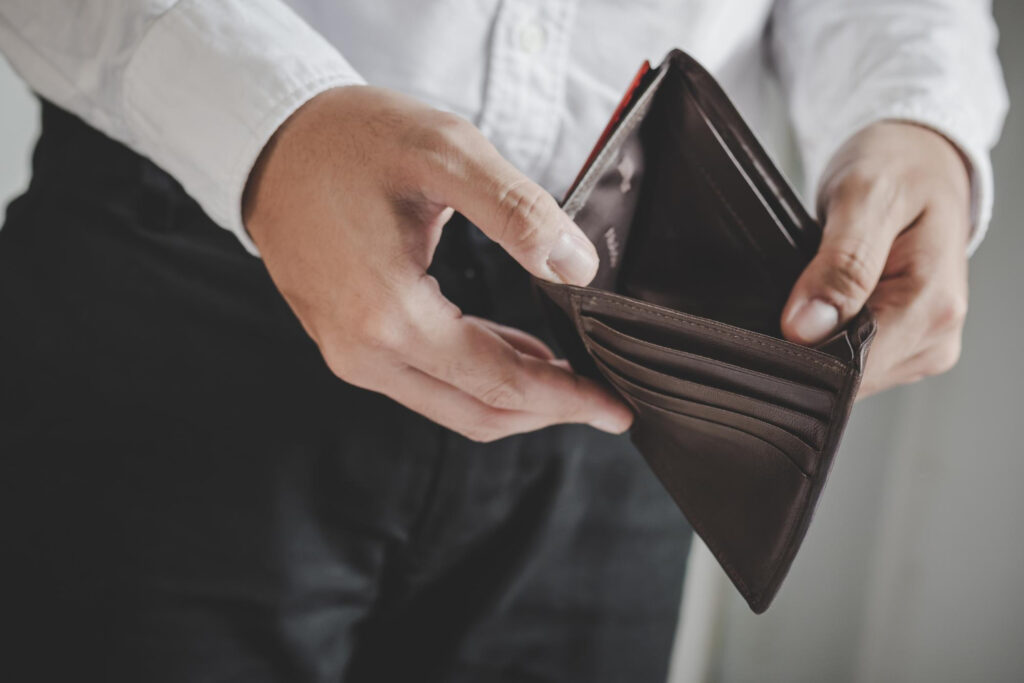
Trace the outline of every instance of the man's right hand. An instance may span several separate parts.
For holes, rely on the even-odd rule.
[[[325,91],[304,105],[275,133],[250,176],[243,207],[246,226],[275,282],[336,375],[351,384],[376,391],[472,439],[486,441],[559,423],[582,422],[615,434],[628,428],[633,417],[627,407],[598,385],[571,372],[540,340],[521,331],[465,315],[442,295],[436,281],[426,273],[445,223],[457,209],[536,277],[584,286],[594,277],[599,262],[593,246],[544,190],[520,173],[468,122],[388,90],[354,85]]]

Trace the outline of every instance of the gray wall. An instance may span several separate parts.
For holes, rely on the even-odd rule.
[[[1002,140],[995,153],[996,207],[990,234],[971,262],[971,302],[961,363],[949,374],[869,399],[858,405],[825,496],[806,543],[775,605],[757,618],[721,582],[707,589],[721,591],[717,610],[704,624],[711,631],[709,664],[698,678],[715,681],[918,681],[1024,681],[1024,360],[1020,351],[1024,332],[1024,151],[1024,4],[1017,0],[995,0],[995,11],[1002,35],[1000,50],[1012,101],[1023,106],[1012,108]]]
[[[9,68],[4,60],[0,57],[0,207],[5,206],[9,199],[23,189],[27,184],[29,176],[29,155],[38,130],[38,107],[35,101],[30,95],[27,88]]]
[[[997,190],[996,216],[989,236],[972,262],[972,298],[962,362],[948,375],[869,399],[858,406],[819,513],[784,589],[768,613],[754,618],[717,573],[689,588],[713,596],[711,611],[698,614],[700,633],[689,634],[705,652],[689,661],[685,677],[718,681],[1024,681],[1024,447],[1024,366],[1019,349],[1024,338],[1024,230],[1019,224],[1024,208],[1024,108],[1012,110],[1002,142],[995,154]],[[36,129],[36,106],[23,86],[0,61],[0,204],[23,187],[28,177],[28,154]],[[1024,102],[1024,2],[996,0],[996,11],[1003,35],[1001,51],[1013,102]]]

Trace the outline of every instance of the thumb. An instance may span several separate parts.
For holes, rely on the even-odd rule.
[[[783,335],[789,340],[803,344],[813,344],[824,340],[860,311],[877,285],[882,273],[895,237],[910,219],[894,209],[894,202],[881,199],[878,192],[858,182],[855,187],[837,186],[829,204],[821,243],[817,253],[797,281],[783,311],[781,325]]]
[[[450,159],[444,171],[428,180],[441,203],[451,206],[462,213],[489,237],[499,244],[530,273],[543,279],[577,285],[586,285],[595,277],[600,262],[595,247],[579,228],[561,209],[551,195],[516,169],[474,128],[461,143],[457,161]]]

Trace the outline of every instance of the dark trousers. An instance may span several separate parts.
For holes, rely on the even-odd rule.
[[[333,376],[274,287],[263,266],[220,228],[161,169],[47,103],[29,191],[10,205],[0,237],[0,485],[3,568],[0,680],[160,681],[662,681],[673,636],[691,531],[628,441],[581,426],[560,426],[483,445],[468,441],[379,395],[352,387]],[[469,225],[447,227],[433,268],[446,293],[467,311],[546,335],[523,272],[500,251],[473,238]]]

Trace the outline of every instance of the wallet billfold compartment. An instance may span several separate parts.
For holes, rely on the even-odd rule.
[[[792,286],[817,249],[821,232],[713,78],[692,58],[677,49],[656,68],[643,66],[562,205],[596,246],[602,263],[590,287],[535,281],[557,339],[574,370],[611,386],[636,412],[630,438],[755,613],[764,612],[776,594],[805,535],[847,422],[876,323],[866,308],[840,332],[814,349],[782,339],[779,318]]]

